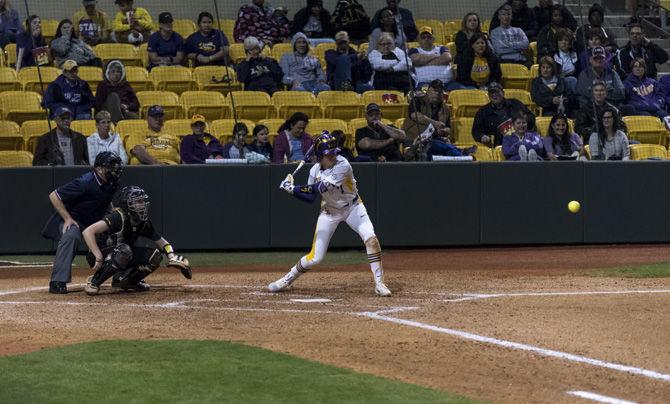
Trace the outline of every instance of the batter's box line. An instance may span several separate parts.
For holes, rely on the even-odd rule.
[[[489,294],[483,293],[465,293],[455,298],[442,300],[443,302],[452,303],[467,301],[488,299],[510,297],[545,297],[566,296],[586,296],[609,295],[638,294],[659,294],[670,293],[670,290],[662,289],[657,290],[622,290],[600,291],[580,291],[550,292],[523,292],[501,293],[493,293]]]

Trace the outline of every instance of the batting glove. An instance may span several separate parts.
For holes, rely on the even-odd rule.
[[[284,180],[280,183],[280,188],[290,194],[293,194],[294,188],[294,180],[292,174],[289,173]]]

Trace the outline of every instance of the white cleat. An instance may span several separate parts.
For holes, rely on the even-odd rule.
[[[392,295],[391,291],[389,289],[383,282],[380,282],[376,284],[375,288],[375,292],[378,296],[387,297]]]
[[[84,288],[84,290],[87,295],[95,295],[99,294],[100,290],[100,286],[98,285],[93,285],[92,280],[93,276],[89,276],[87,279],[87,283]]]
[[[269,284],[267,288],[269,292],[274,293],[289,289],[293,281],[294,280],[288,280],[290,279],[286,276],[278,280]]]

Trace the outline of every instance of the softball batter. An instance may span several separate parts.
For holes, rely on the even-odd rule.
[[[348,161],[338,154],[337,140],[326,131],[315,140],[314,149],[318,162],[311,168],[307,185],[294,185],[293,174],[288,174],[285,180],[280,184],[280,189],[306,202],[313,203],[319,193],[322,198],[322,208],[317,223],[311,251],[300,259],[285,276],[267,286],[270,292],[278,292],[286,289],[300,276],[322,261],[326,253],[330,239],[340,222],[346,222],[361,238],[364,242],[375,283],[375,294],[382,296],[390,296],[391,292],[384,283],[381,256],[381,248],[366,209],[359,196],[352,168]]]

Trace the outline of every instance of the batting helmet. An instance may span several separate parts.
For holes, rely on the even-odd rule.
[[[94,164],[94,168],[100,167],[108,169],[106,180],[113,184],[117,183],[123,171],[122,165],[122,161],[118,155],[112,152],[105,151],[98,154],[95,159]]]
[[[141,188],[137,186],[127,186],[120,191],[116,205],[129,215],[142,222],[148,220],[149,209],[150,203],[148,194]]]
[[[338,145],[337,139],[331,135],[328,131],[324,130],[321,135],[316,138],[314,147],[316,158],[317,156],[318,161],[326,155],[336,154],[340,152]]]

